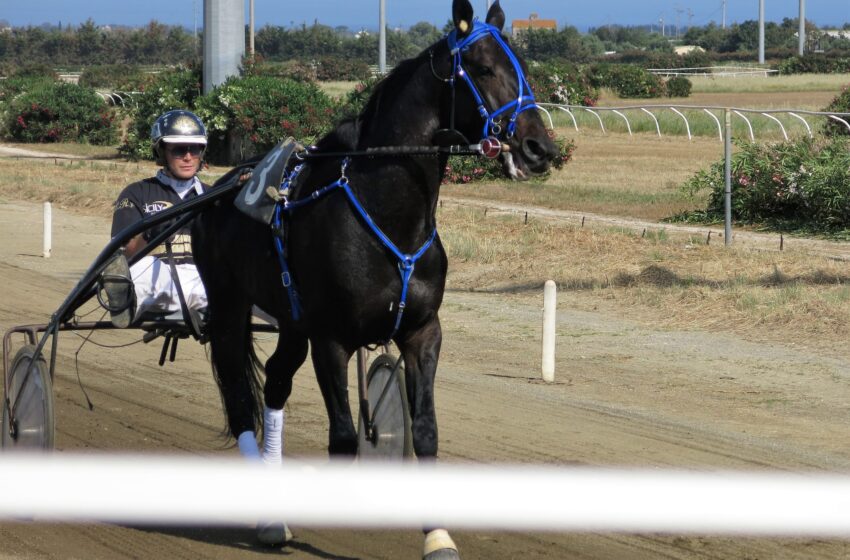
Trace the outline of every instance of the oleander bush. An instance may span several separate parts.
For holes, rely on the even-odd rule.
[[[668,97],[689,97],[692,89],[692,83],[687,77],[681,76],[674,76],[666,81],[666,93]]]
[[[201,95],[201,73],[199,68],[178,68],[159,73],[141,94],[135,95],[127,113],[132,121],[119,151],[131,159],[153,159],[150,138],[151,127],[158,116],[172,109],[193,109],[196,99]]]
[[[117,131],[114,113],[92,89],[74,84],[45,80],[30,82],[25,90],[9,100],[4,112],[4,127],[6,136],[17,141],[35,143],[60,142],[74,141],[99,145],[104,145],[115,142]]]
[[[119,64],[90,65],[84,69],[79,80],[79,85],[95,88],[126,92],[137,92],[142,91],[155,80],[154,75],[144,72],[140,66]]]
[[[599,88],[593,85],[585,72],[577,65],[563,61],[554,61],[545,63],[532,63],[529,68],[527,78],[538,102],[548,103],[593,106],[597,103],[599,96]]]
[[[847,139],[838,137],[816,139],[804,138],[776,144],[737,143],[738,149],[732,158],[731,193],[733,219],[743,223],[817,232],[836,232],[850,229],[850,147]],[[708,190],[709,199],[706,210],[696,214],[701,219],[720,222],[724,215],[724,161],[720,160],[691,178],[683,187],[691,195]]]
[[[208,94],[196,100],[195,111],[207,126],[209,135],[208,159],[225,163],[235,163],[239,160],[268,150],[285,137],[291,136],[302,142],[310,143],[332,127],[336,110],[332,99],[314,83],[264,76],[231,77]]]
[[[850,113],[850,86],[844,86],[839,94],[832,100],[828,106],[823,109],[824,112],[845,113]],[[841,122],[831,119],[827,119],[824,124],[824,133],[830,136],[845,136],[850,135],[850,130]],[[844,121],[850,121],[846,116]]]

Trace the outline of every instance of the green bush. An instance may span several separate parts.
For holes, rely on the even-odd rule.
[[[599,99],[599,90],[591,82],[585,73],[577,66],[568,62],[557,61],[546,63],[534,63],[530,66],[527,77],[536,99],[540,102],[574,105],[594,106]]]
[[[587,72],[592,76],[591,83],[596,87],[606,87],[615,91],[620,98],[657,98],[665,95],[665,85],[662,79],[658,76],[649,72],[643,68],[628,64],[613,64],[600,63],[591,66]]]
[[[732,161],[732,219],[745,223],[827,232],[850,229],[850,154],[847,140],[840,138],[829,138],[819,141],[806,137],[773,145],[740,143]],[[724,162],[721,160],[696,174],[683,187],[690,195],[705,190],[709,190],[709,201],[704,217],[710,220],[721,220],[724,214]]]
[[[116,138],[116,128],[113,113],[99,96],[91,89],[68,83],[43,81],[10,101],[5,116],[5,128],[9,137],[18,141],[35,143],[48,142],[73,141],[102,145],[114,142]]]
[[[667,80],[666,85],[667,97],[689,97],[692,89],[692,84],[690,80],[683,76],[674,76]]]
[[[46,78],[52,80],[58,80],[58,75],[53,68],[53,67],[45,63],[32,63],[28,64],[25,64],[14,69],[11,76],[17,78]]]
[[[368,79],[372,74],[371,70],[368,64],[358,59],[337,57],[323,57],[318,60],[316,67],[317,79],[320,81],[360,81]]]
[[[169,70],[157,75],[141,94],[134,96],[134,103],[130,105],[129,114],[132,122],[128,129],[124,143],[120,146],[119,151],[131,159],[153,159],[150,138],[150,129],[157,117],[172,109],[193,109],[195,99],[201,94],[201,76],[199,68]]]
[[[823,109],[823,112],[842,113],[850,113],[850,86],[844,86],[841,91],[830,103],[827,107]],[[844,124],[832,119],[826,119],[824,126],[824,133],[829,136],[845,136],[850,135],[850,131]],[[845,116],[844,120],[849,120]]]
[[[267,60],[261,55],[257,54],[252,57],[247,57],[243,60],[242,73],[242,77],[262,76],[293,79],[297,81],[317,81],[317,72],[315,66],[296,60],[289,60],[280,62]]]
[[[850,72],[850,57],[845,53],[841,53],[845,56],[828,55],[823,53],[813,53],[802,56],[795,56],[787,58],[781,61],[776,67],[780,74],[786,75],[790,74],[813,73],[846,73]]]
[[[262,76],[251,76],[242,78],[232,77],[208,94],[197,99],[196,112],[206,124],[210,135],[208,157],[213,161],[235,163],[234,158],[239,159],[268,150],[285,137],[292,136],[304,143],[330,130],[336,110],[331,99],[313,83]],[[233,152],[233,142],[243,143],[238,154]]]
[[[108,89],[114,91],[142,91],[146,85],[154,81],[153,75],[145,73],[139,66],[118,64],[89,66],[84,69],[79,80],[79,85],[95,88]]]

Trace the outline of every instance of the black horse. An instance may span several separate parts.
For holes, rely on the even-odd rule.
[[[316,375],[329,416],[329,453],[354,455],[358,442],[347,395],[347,364],[356,349],[392,338],[404,358],[414,449],[418,459],[435,459],[439,447],[434,402],[434,383],[442,337],[438,314],[444,291],[448,259],[436,233],[436,211],[447,155],[427,157],[353,157],[346,165],[342,157],[308,159],[287,196],[290,201],[308,200],[315,191],[347,177],[347,193],[331,192],[285,214],[286,259],[298,300],[293,300],[281,284],[282,268],[269,227],[238,212],[230,203],[205,209],[195,223],[193,233],[195,259],[208,293],[209,311],[208,331],[213,363],[231,434],[238,438],[243,454],[257,454],[254,432],[263,417],[258,395],[261,388],[265,410],[281,410],[291,393],[293,375],[306,359],[309,341]],[[453,0],[454,31],[415,58],[401,63],[378,85],[360,116],[344,122],[317,143],[313,153],[347,152],[382,146],[431,146],[445,129],[453,129],[472,139],[496,134],[511,150],[501,156],[505,174],[518,180],[547,170],[557,151],[535,109],[522,65],[500,33],[506,18],[497,0],[482,23],[474,19],[469,0]],[[281,328],[277,348],[265,365],[265,383],[260,387],[249,325],[254,304],[276,318]],[[437,541],[430,550],[445,549],[439,554],[456,554],[450,540]],[[388,247],[368,223],[367,214],[395,248]],[[301,313],[292,314],[294,301]]]

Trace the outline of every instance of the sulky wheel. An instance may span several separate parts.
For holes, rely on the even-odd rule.
[[[47,450],[53,448],[54,434],[54,421],[52,384],[47,364],[41,355],[34,361],[36,346],[28,345],[20,349],[13,360],[9,374],[9,393],[3,398],[2,435],[0,439],[3,448],[7,450]],[[14,421],[10,424],[10,405],[14,411]]]
[[[412,447],[411,422],[405,384],[404,367],[400,361],[396,369],[396,360],[386,353],[376,358],[370,367],[367,376],[367,390],[373,424],[373,436],[370,440],[366,434],[362,413],[360,417],[358,435],[359,442],[358,451],[360,457],[368,459],[397,460],[412,456],[413,452]]]

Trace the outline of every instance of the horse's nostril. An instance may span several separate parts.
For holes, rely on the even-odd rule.
[[[534,161],[538,161],[545,158],[547,153],[546,147],[542,143],[535,139],[531,138],[523,139],[522,146],[522,150],[527,159]]]

